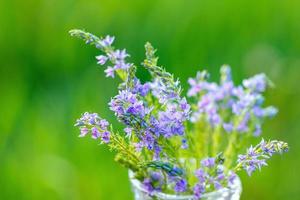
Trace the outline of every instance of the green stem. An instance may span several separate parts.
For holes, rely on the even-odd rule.
[[[111,136],[113,142],[118,146],[125,152],[126,152],[127,155],[131,155],[130,156],[135,162],[136,163],[138,164],[140,161],[140,159],[133,153],[129,150],[128,149],[128,148],[124,146],[120,140],[116,137],[115,136],[114,134],[112,138]]]
[[[212,155],[213,157],[217,155],[219,152],[220,145],[221,139],[220,126],[218,126],[213,133],[212,144]]]
[[[235,130],[235,132],[233,132],[229,139],[229,141],[227,147],[227,148],[224,153],[225,159],[225,165],[227,169],[231,169],[230,168],[233,162],[233,158],[234,158],[236,151],[235,153],[236,149],[236,145],[238,138],[238,134]]]

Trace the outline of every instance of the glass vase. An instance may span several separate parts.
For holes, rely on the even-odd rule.
[[[151,197],[142,186],[142,183],[134,178],[134,173],[130,171],[129,172],[129,178],[131,183],[131,187],[134,194],[134,200],[153,200],[151,199],[160,200],[194,200],[193,195],[179,195],[167,194],[160,192],[154,192]],[[237,176],[235,180],[233,185],[229,188],[224,188],[214,192],[206,193],[202,196],[201,200],[239,200],[242,191],[242,187],[241,182],[239,177]]]

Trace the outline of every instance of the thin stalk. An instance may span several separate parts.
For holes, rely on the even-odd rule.
[[[228,144],[226,149],[224,153],[225,159],[225,165],[227,169],[231,169],[230,168],[233,162],[233,157],[234,159],[236,149],[236,145],[238,138],[238,134],[235,130],[230,136]]]
[[[219,152],[221,140],[220,126],[218,126],[213,133],[212,144],[212,155],[213,157],[216,156]]]

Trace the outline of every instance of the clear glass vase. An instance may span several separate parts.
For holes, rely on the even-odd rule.
[[[146,191],[142,186],[141,182],[133,178],[134,177],[134,173],[130,171],[129,172],[129,177],[131,184],[132,190],[134,194],[134,199],[137,200],[150,200],[154,199],[161,200],[194,200],[193,196],[191,195],[172,195],[159,192],[154,192],[153,196],[149,196]],[[202,196],[201,200],[239,200],[242,191],[242,187],[241,182],[239,177],[238,176],[235,180],[234,184],[229,188],[224,188],[220,190],[213,192],[207,193]]]

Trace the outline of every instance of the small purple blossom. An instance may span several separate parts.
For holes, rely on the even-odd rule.
[[[106,131],[102,133],[101,138],[104,143],[109,143],[110,141],[110,132]]]
[[[256,106],[252,109],[254,115],[258,118],[260,118],[264,117],[265,111],[264,113],[264,109],[260,108],[262,107]]]
[[[229,186],[234,184],[235,179],[236,181],[237,176],[234,172],[230,171],[229,173],[228,180],[228,184]]]
[[[246,113],[243,117],[240,123],[238,124],[237,129],[238,132],[243,133],[247,132],[249,130],[248,123],[250,118],[250,114],[248,113]]]
[[[223,127],[226,132],[229,133],[233,131],[234,129],[234,127],[232,123],[223,123]]]
[[[214,181],[213,185],[214,183],[214,187],[217,191],[218,190],[223,188],[222,184],[218,181]]]
[[[141,85],[140,89],[139,87],[139,92],[141,96],[145,96],[149,93],[150,89],[150,84],[148,83],[143,84],[145,85]]]
[[[145,147],[146,146],[149,150],[153,150],[155,143],[155,139],[153,135],[151,135],[153,134],[147,131],[142,137],[142,141]]]
[[[211,168],[215,166],[215,158],[205,158],[207,159],[203,159],[201,162],[201,165],[205,167]]]
[[[97,62],[98,60],[97,64],[104,65],[108,59],[108,57],[101,55],[97,56],[96,55]]]
[[[106,71],[105,69],[106,77],[110,77],[114,78],[115,74],[113,73],[115,73],[115,69],[112,67],[107,67]]]
[[[189,146],[188,145],[187,139],[182,139],[181,144],[182,142],[181,147],[183,149],[188,149]]]
[[[257,137],[260,136],[262,131],[261,127],[262,126],[258,124],[255,126],[255,130],[253,134],[256,138]]]
[[[120,60],[117,60],[114,66],[114,68],[115,70],[120,69],[126,70],[130,68],[131,66],[131,64],[127,63],[126,63],[122,60],[118,61]]]
[[[205,71],[201,72],[197,72],[197,75],[195,79],[189,78],[188,81],[189,85],[190,83],[191,88],[189,90],[187,95],[190,97],[192,96],[196,96],[197,94],[203,90],[207,89],[208,82],[207,84],[206,79],[209,77],[208,73]]]
[[[80,128],[80,133],[79,137],[83,137],[88,134],[89,130],[87,129],[89,128],[83,127]]]
[[[195,185],[193,189],[194,197],[194,198],[198,200],[199,199],[201,199],[203,194],[204,194],[206,190],[205,189],[205,184],[204,184],[199,183]]]
[[[91,130],[92,134],[92,138],[95,139],[99,138],[101,135],[100,130],[99,132],[98,128],[94,127],[93,126]]]
[[[174,191],[177,193],[181,193],[186,191],[187,189],[187,181],[185,179],[181,179],[177,181],[176,182],[174,187]]]
[[[108,121],[104,119],[102,119],[98,121],[97,124],[98,125],[99,125],[101,129],[106,130],[109,125]]]
[[[116,37],[107,35],[101,42],[102,46],[105,47],[111,46],[115,38]]]
[[[256,75],[250,78],[243,81],[243,84],[245,88],[249,89],[253,92],[264,92],[266,88],[267,82],[266,84],[267,78],[265,74],[259,74],[257,75]]]
[[[205,182],[207,175],[206,173],[203,169],[199,169],[195,171],[195,175],[199,180],[201,182]]]
[[[143,188],[151,195],[155,190],[155,189],[152,185],[151,179],[149,178],[145,178],[142,184],[143,184]]]
[[[124,132],[126,133],[126,136],[131,137],[133,129],[134,128],[129,127],[125,127],[127,128],[124,128]]]
[[[139,152],[141,152],[144,146],[142,143],[143,142],[137,142],[139,143],[134,143],[133,146],[134,146],[136,151]]]
[[[130,55],[126,53],[126,49],[122,49],[124,50],[117,50],[111,54],[112,57],[118,60],[123,60]]]
[[[162,151],[162,149],[159,145],[155,144],[154,145],[154,160],[159,160],[160,159],[160,155]]]
[[[150,172],[150,176],[149,178],[145,178],[143,182],[143,186],[145,190],[146,189],[149,194],[152,195],[153,193],[153,192],[157,191],[161,191],[161,188],[163,184],[164,183],[162,174],[158,172]]]

